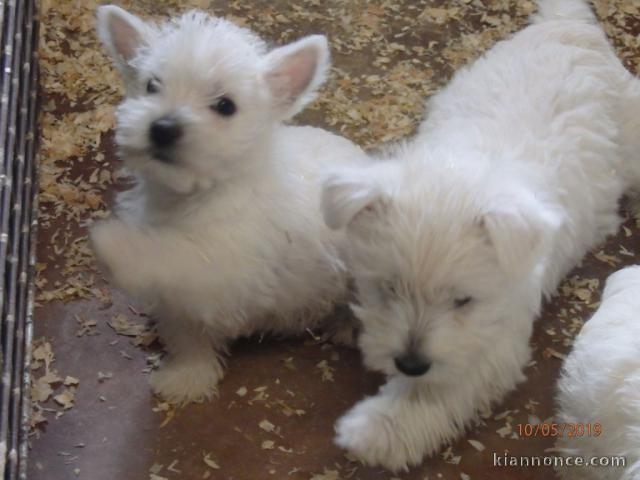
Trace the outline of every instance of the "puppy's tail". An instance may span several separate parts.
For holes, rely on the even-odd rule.
[[[589,23],[596,23],[597,20],[588,3],[584,0],[538,0],[538,12],[532,18],[532,23],[539,23],[547,21],[560,20],[571,20]]]

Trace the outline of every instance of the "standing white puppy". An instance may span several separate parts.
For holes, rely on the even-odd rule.
[[[221,358],[230,340],[258,331],[299,332],[321,318],[345,292],[344,269],[337,251],[340,237],[325,227],[320,210],[320,168],[366,158],[363,152],[349,141],[314,127],[284,127],[281,122],[291,117],[313,98],[329,67],[329,50],[324,36],[312,36],[269,52],[264,42],[250,32],[227,21],[194,11],[161,25],[147,23],[117,7],[107,6],[98,9],[98,32],[123,77],[128,95],[117,111],[116,143],[126,166],[137,176],[137,188],[118,197],[115,218],[97,224],[90,233],[94,251],[117,286],[148,305],[151,314],[159,320],[159,332],[169,356],[152,378],[154,390],[172,402],[196,401],[211,397],[223,373]]]
[[[337,171],[327,179],[323,196],[324,219],[332,229],[346,227],[349,243],[346,261],[357,282],[358,302],[352,307],[364,326],[359,341],[366,366],[389,375],[388,382],[377,394],[359,403],[337,423],[337,443],[365,461],[395,470],[414,465],[460,435],[477,414],[525,379],[522,370],[530,358],[529,338],[544,295],[552,295],[559,281],[587,252],[619,227],[618,200],[625,190],[639,181],[640,83],[625,70],[610,47],[588,6],[580,0],[543,0],[531,26],[498,44],[472,65],[458,73],[448,87],[431,99],[417,137],[374,165]]]
[[[616,272],[609,277],[602,298],[602,303],[595,315],[586,323],[576,340],[573,349],[564,364],[559,386],[559,410],[556,421],[570,424],[583,425],[583,435],[569,437],[565,435],[559,438],[558,446],[568,455],[583,457],[588,461],[602,457],[626,456],[626,465],[616,468],[611,466],[594,468],[566,467],[558,470],[566,480],[638,480],[640,474],[640,266],[632,266]],[[600,424],[598,435],[595,424]]]

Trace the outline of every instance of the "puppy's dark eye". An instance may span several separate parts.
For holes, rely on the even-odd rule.
[[[462,307],[470,303],[473,299],[471,296],[464,296],[466,297],[461,297],[454,299],[454,307],[457,309]]]
[[[235,104],[232,100],[227,97],[221,97],[213,104],[212,104],[210,108],[215,111],[219,114],[227,117],[231,116],[235,113],[237,109]]]
[[[148,94],[154,94],[159,92],[160,87],[160,83],[157,79],[153,78],[154,79],[150,79],[147,83],[146,90]]]

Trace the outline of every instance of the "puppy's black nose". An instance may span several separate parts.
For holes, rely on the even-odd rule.
[[[174,145],[183,133],[182,127],[177,118],[170,116],[166,116],[156,120],[151,124],[150,131],[150,138],[154,145],[158,147],[168,147]]]
[[[430,362],[425,359],[417,353],[407,353],[394,358],[394,362],[397,369],[402,373],[408,376],[421,376],[428,372],[431,366]]]

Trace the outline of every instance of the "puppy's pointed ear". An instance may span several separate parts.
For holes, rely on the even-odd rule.
[[[134,72],[131,62],[139,48],[148,43],[151,29],[149,25],[137,17],[114,5],[108,5],[97,8],[97,29],[99,37],[126,81],[131,79]]]
[[[507,273],[514,276],[526,275],[537,265],[541,256],[551,245],[551,241],[564,222],[563,215],[556,209],[526,190],[522,189],[517,191],[513,190],[507,195],[494,199],[490,208],[481,218],[481,225],[485,229],[490,241],[495,247],[500,264]]]
[[[325,222],[329,228],[336,230],[352,224],[358,219],[378,215],[384,212],[388,204],[388,197],[378,185],[365,177],[365,172],[353,171],[344,171],[329,175],[323,184],[321,202],[321,206]]]
[[[316,89],[323,83],[330,65],[330,57],[327,39],[321,35],[313,35],[272,51],[265,57],[263,74],[265,82],[274,102],[276,111],[283,120],[289,118],[297,113],[314,98]]]

